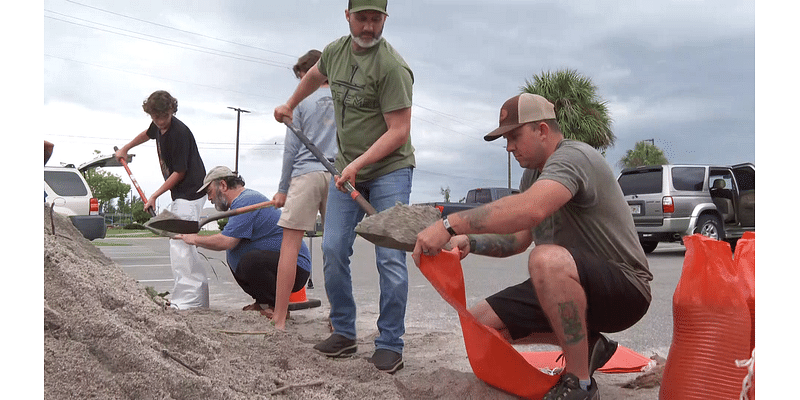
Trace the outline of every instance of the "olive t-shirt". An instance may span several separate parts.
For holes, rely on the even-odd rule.
[[[388,129],[383,116],[384,113],[412,107],[412,95],[413,73],[399,54],[383,38],[373,47],[357,53],[352,50],[352,38],[346,35],[326,46],[317,65],[320,72],[328,77],[336,115],[338,152],[335,163],[336,168],[340,171],[362,154],[366,152]],[[381,160],[359,170],[356,180],[361,182],[373,179],[402,168],[415,166],[414,150],[410,138],[406,143]]]
[[[535,244],[555,244],[567,248],[579,248],[619,266],[627,277],[649,301],[652,297],[649,282],[653,279],[646,257],[638,239],[630,209],[618,184],[605,159],[592,147],[582,142],[566,139],[561,141],[556,150],[547,160],[542,171],[525,169],[519,188],[523,191],[531,187],[536,180],[550,180],[562,183],[574,196],[559,210],[532,229]]]

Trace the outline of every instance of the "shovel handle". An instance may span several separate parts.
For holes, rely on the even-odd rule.
[[[329,172],[335,176],[342,176],[339,172],[325,157],[322,153],[306,136],[295,129],[292,125],[289,119],[285,116],[283,122],[313,154],[326,168]],[[369,216],[373,215],[378,213],[375,209],[349,182],[345,182],[344,187],[350,195]]]
[[[241,214],[251,212],[260,209],[270,207],[274,207],[274,200],[255,204],[215,214],[213,216],[209,216],[205,222],[207,222]]]
[[[130,178],[141,198],[143,202],[146,202],[147,197],[145,195],[131,171],[126,161],[123,157],[119,157],[119,160],[128,174]],[[151,216],[155,216],[156,214],[154,209],[150,209]],[[114,146],[115,154],[119,150],[117,146]]]

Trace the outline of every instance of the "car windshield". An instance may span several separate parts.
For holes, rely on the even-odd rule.
[[[661,168],[648,170],[637,170],[624,173],[619,177],[618,182],[624,194],[625,195],[660,193],[662,186],[662,178],[663,172]]]
[[[52,190],[59,196],[86,196],[88,192],[79,175],[74,171],[45,171],[44,180]]]

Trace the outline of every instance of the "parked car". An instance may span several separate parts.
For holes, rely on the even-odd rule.
[[[45,205],[52,207],[54,212],[67,216],[86,239],[91,240],[106,237],[106,225],[103,217],[99,212],[99,202],[93,195],[89,186],[84,177],[83,173],[90,168],[98,167],[121,166],[118,160],[114,159],[113,155],[99,156],[76,168],[72,163],[60,166],[44,166]],[[133,155],[129,155],[128,162],[132,159]]]
[[[680,242],[684,236],[699,233],[715,239],[728,241],[733,245],[747,231],[755,231],[755,166],[751,162],[729,166],[707,165],[663,165],[626,168],[620,174],[618,182],[630,207],[642,247],[648,253],[652,252],[660,242]]]

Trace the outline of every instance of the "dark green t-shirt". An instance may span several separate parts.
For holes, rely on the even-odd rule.
[[[362,154],[388,130],[382,114],[389,112],[411,107],[412,102],[413,73],[399,54],[383,38],[377,45],[356,54],[352,49],[352,38],[347,35],[325,46],[318,64],[319,71],[328,78],[336,112],[338,154],[336,158],[335,167],[340,171]],[[381,160],[360,170],[357,177],[358,182],[370,180],[402,168],[415,166],[414,150],[410,138],[405,144]]]
[[[555,152],[548,158],[542,171],[525,169],[519,188],[523,191],[531,187],[536,180],[546,179],[562,183],[574,196],[569,202],[533,229],[535,244],[555,244],[567,248],[579,248],[618,265],[629,279],[649,301],[651,297],[649,282],[653,277],[649,269],[648,262],[640,244],[631,213],[623,194],[606,161],[594,148],[582,142],[565,139],[558,146]]]

